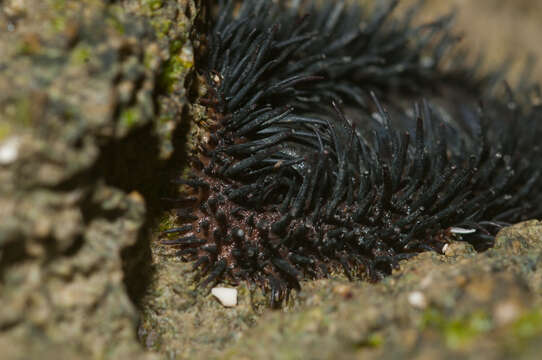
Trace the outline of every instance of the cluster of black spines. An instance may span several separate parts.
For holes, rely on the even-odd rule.
[[[209,141],[198,148],[193,161],[194,177],[180,181],[208,195],[198,207],[204,218],[196,218],[190,207],[178,212],[185,225],[168,232],[191,234],[165,242],[180,247],[179,255],[188,255],[207,277],[204,284],[222,279],[255,281],[271,291],[271,303],[279,302],[291,288],[299,288],[299,279],[327,276],[331,270],[341,267],[349,277],[360,277],[375,281],[390,273],[400,260],[425,250],[441,251],[443,243],[439,237],[451,226],[477,230],[464,238],[480,249],[490,247],[495,233],[502,225],[542,215],[542,194],[539,180],[541,165],[539,139],[542,134],[542,113],[535,88],[522,87],[522,99],[516,99],[511,91],[501,98],[483,98],[501,74],[476,76],[476,70],[461,63],[461,56],[446,55],[457,39],[448,31],[449,16],[423,26],[412,25],[417,6],[400,19],[389,18],[397,0],[367,12],[363,6],[332,1],[319,5],[311,1],[295,1],[288,6],[269,1],[231,2],[222,3],[209,39],[208,57],[204,72],[208,87],[207,103],[211,110]],[[205,165],[196,157],[200,154],[210,160]],[[404,106],[413,99],[421,99],[413,106]],[[232,257],[223,256],[227,246]],[[225,185],[215,186],[216,179]],[[210,230],[210,222],[218,224]]]

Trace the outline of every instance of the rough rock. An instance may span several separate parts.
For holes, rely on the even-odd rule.
[[[540,267],[542,259],[542,222],[532,221],[503,230],[498,237],[499,246],[484,253],[472,256],[469,251],[449,256],[425,253],[410,261],[402,262],[401,269],[378,285],[345,283],[334,280],[325,280],[307,290],[304,297],[312,303],[286,316],[281,312],[270,313],[260,319],[257,325],[236,344],[211,356],[222,359],[329,359],[394,359],[398,358],[441,359],[471,358],[476,359],[537,358],[542,345],[542,327]],[[423,301],[412,302],[413,297]]]
[[[137,343],[136,329],[138,321],[137,296],[148,284],[138,272],[149,253],[148,228],[159,192],[163,192],[167,177],[156,177],[175,156],[170,138],[182,125],[183,105],[186,101],[184,79],[193,62],[188,36],[195,13],[184,9],[195,8],[191,1],[122,1],[7,0],[0,5],[0,301],[0,345],[3,359],[156,358]],[[171,100],[168,108],[159,105],[159,96],[166,96]],[[165,79],[176,78],[176,85],[169,85]],[[170,29],[161,26],[168,22]]]

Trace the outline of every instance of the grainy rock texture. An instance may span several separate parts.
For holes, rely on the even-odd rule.
[[[529,57],[534,56],[531,60],[542,58],[542,48],[539,44],[539,39],[542,28],[540,20],[542,13],[542,2],[530,0],[483,0],[479,1],[461,0],[450,0],[446,1],[426,1],[426,19],[431,19],[435,13],[442,13],[453,9],[457,10],[456,28],[464,36],[463,41],[465,46],[472,50],[473,58],[483,51],[486,64],[493,66],[501,66],[506,59],[512,60],[508,63],[510,71],[508,79],[513,85],[524,69]],[[533,70],[534,76],[538,79],[542,79],[542,66],[538,63]],[[417,0],[406,0],[412,2]],[[532,62],[531,66],[536,63]]]
[[[251,291],[244,286],[239,287],[239,306],[226,309],[208,293],[196,291],[189,264],[179,263],[155,249],[157,273],[162,274],[152,285],[139,334],[147,347],[168,354],[170,358],[263,359],[349,359],[444,358],[501,359],[513,358],[536,359],[542,348],[542,269],[542,222],[532,221],[504,229],[498,235],[496,248],[478,255],[469,244],[457,241],[450,244],[443,255],[424,253],[413,259],[401,262],[401,269],[379,284],[353,283],[339,276],[333,279],[302,283],[302,292],[296,294],[282,311],[268,311],[263,305],[265,300],[257,290]]]
[[[403,262],[400,270],[378,285],[342,283],[337,281],[323,281],[307,290],[305,296],[309,305],[286,317],[280,313],[269,314],[260,320],[258,325],[237,344],[215,357],[233,359],[330,359],[394,359],[398,358],[441,359],[469,358],[476,359],[537,358],[542,346],[542,317],[541,306],[542,222],[532,221],[503,230],[498,236],[497,247],[482,254],[475,254],[471,248],[461,243],[453,243],[445,256],[428,253],[421,254],[412,261]]]
[[[14,0],[0,2],[0,304],[0,346],[2,359],[151,358],[137,342],[136,329],[138,320],[137,297],[146,285],[146,278],[138,276],[149,250],[146,226],[152,219],[153,201],[164,188],[157,177],[174,154],[170,139],[176,128],[180,128],[182,108],[185,97],[183,79],[193,62],[191,48],[187,41],[194,14],[194,4],[189,1],[134,1],[114,2],[94,0],[73,1],[55,0]],[[170,99],[168,108],[158,106],[160,94]],[[174,76],[176,85],[167,84]]]

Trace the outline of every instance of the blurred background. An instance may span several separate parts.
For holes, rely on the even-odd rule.
[[[537,0],[427,0],[425,8],[425,20],[429,21],[439,14],[444,14],[452,10],[457,10],[455,25],[455,30],[464,35],[462,42],[463,46],[473,51],[473,56],[482,50],[486,55],[487,66],[497,66],[510,56],[513,60],[509,80],[513,83],[523,68],[528,56],[532,55],[538,59],[542,59],[542,46],[541,42],[542,28],[542,1]],[[542,66],[538,60],[533,71],[533,76],[542,81]],[[418,1],[408,0],[402,2],[401,6],[407,6]]]

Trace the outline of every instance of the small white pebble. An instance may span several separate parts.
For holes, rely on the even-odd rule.
[[[427,305],[427,301],[423,293],[419,291],[415,291],[408,294],[408,301],[412,306],[420,309],[424,309]]]
[[[233,288],[216,287],[211,290],[212,295],[216,297],[224,307],[232,307],[237,305],[237,290]]]
[[[476,229],[468,229],[457,227],[451,227],[450,230],[450,232],[458,234],[470,234],[476,232]]]
[[[446,253],[449,248],[449,244],[447,243],[443,246],[442,251],[446,256]]]
[[[495,317],[496,321],[499,325],[505,325],[511,323],[517,319],[521,315],[521,311],[520,307],[516,304],[512,302],[506,302],[497,305],[495,313]]]
[[[11,137],[2,143],[0,143],[0,165],[7,165],[15,161],[18,155],[20,143],[19,139],[15,137]]]

